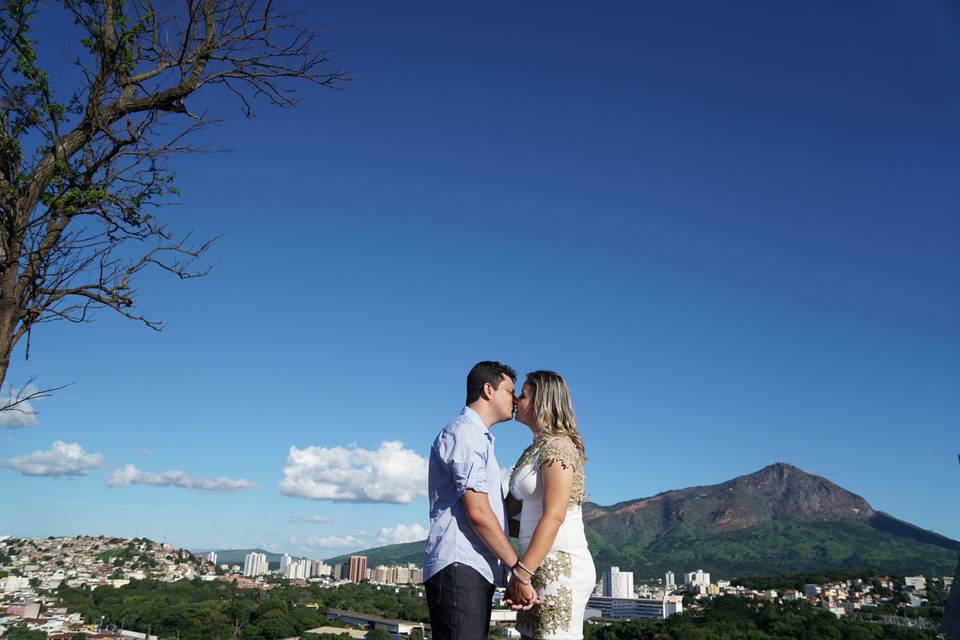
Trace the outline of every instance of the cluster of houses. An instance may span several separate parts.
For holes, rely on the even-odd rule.
[[[102,586],[120,587],[134,580],[151,579],[172,582],[195,577],[204,569],[202,561],[190,553],[147,540],[81,536],[34,539],[0,538],[0,587],[0,637],[12,626],[23,626],[45,632],[50,639],[70,639],[80,632],[91,638],[117,636],[110,634],[101,634],[96,621],[84,621],[78,613],[71,613],[59,605],[54,593],[63,585],[78,587],[85,585],[92,589]]]
[[[667,575],[662,593],[686,592],[698,599],[726,595],[772,602],[788,602],[805,601],[809,604],[827,609],[838,617],[846,616],[883,605],[892,605],[899,609],[922,607],[928,603],[927,596],[928,584],[935,584],[948,594],[953,585],[953,577],[947,576],[929,578],[922,576],[892,577],[888,576],[830,581],[822,584],[805,584],[802,589],[768,590],[754,590],[722,580],[711,582],[708,574],[696,572],[707,579],[691,579],[695,574],[686,574],[683,588],[672,585],[671,574]]]

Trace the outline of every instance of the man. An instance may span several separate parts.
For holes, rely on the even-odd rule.
[[[429,464],[430,530],[426,544],[423,575],[434,640],[486,640],[488,633],[493,594],[496,586],[505,586],[504,569],[515,567],[518,558],[507,537],[499,467],[494,452],[494,439],[489,427],[513,418],[516,372],[500,362],[484,361],[476,364],[468,374],[466,406],[458,417],[442,429],[432,445]],[[531,589],[525,593],[533,593],[528,602],[517,603],[529,608],[537,598]]]

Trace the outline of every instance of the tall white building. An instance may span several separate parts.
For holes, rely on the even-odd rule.
[[[293,563],[295,566],[295,579],[305,579],[310,577],[311,569],[311,561],[305,557]]]
[[[394,584],[408,584],[410,581],[410,567],[401,567],[399,566],[394,568],[393,576],[394,580]]]
[[[311,577],[311,567],[312,561],[306,558],[295,560],[285,555],[281,560],[281,575],[289,579],[306,579]]]
[[[332,567],[326,564],[321,560],[315,560],[312,566],[311,576],[316,577],[327,576],[331,575]]]
[[[216,565],[217,561],[217,553],[214,551],[212,551],[207,554],[206,559],[209,562],[215,565]]]
[[[696,572],[684,573],[684,586],[688,592],[701,593],[705,593],[710,583],[710,574],[706,573],[701,570],[697,570]]]
[[[246,555],[245,557],[243,575],[249,577],[254,577],[266,574],[268,570],[268,564],[266,555],[261,553],[254,552]]]
[[[633,572],[621,572],[618,567],[612,566],[609,571],[604,573],[602,577],[602,595],[606,597],[615,598],[634,598],[633,581]]]
[[[371,581],[376,584],[389,584],[390,572],[390,568],[385,565],[378,565],[373,570]]]
[[[665,589],[670,590],[674,589],[676,586],[674,573],[671,571],[667,571],[665,575],[665,584],[664,582]]]

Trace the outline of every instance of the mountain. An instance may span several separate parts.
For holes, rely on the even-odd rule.
[[[599,568],[612,564],[633,570],[640,577],[661,576],[668,568],[676,572],[700,568],[725,576],[798,573],[844,569],[872,569],[894,574],[948,575],[957,559],[960,543],[874,510],[864,499],[825,479],[782,462],[718,485],[681,489],[606,507],[586,505],[585,512],[588,539]]]
[[[583,506],[587,537],[599,572],[612,565],[634,572],[638,579],[662,576],[668,569],[678,573],[700,568],[726,578],[754,575],[775,575],[842,570],[875,570],[896,575],[950,575],[958,559],[960,543],[874,510],[864,499],[823,478],[782,462],[717,485],[680,489],[605,507],[590,503]],[[423,541],[356,552],[368,556],[368,566],[397,562],[422,562]]]

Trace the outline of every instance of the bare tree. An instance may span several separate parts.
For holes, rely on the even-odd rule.
[[[55,4],[71,14],[81,37],[75,61],[81,85],[66,100],[58,96],[46,73],[38,67],[33,26],[39,7],[38,0],[8,0],[0,10],[0,349],[0,388],[6,379],[11,352],[25,338],[27,358],[32,327],[40,323],[62,320],[77,323],[88,321],[94,308],[107,308],[158,331],[163,324],[137,311],[135,281],[142,270],[156,267],[184,280],[208,273],[195,262],[210,248],[210,240],[193,243],[188,235],[177,235],[157,213],[176,193],[167,164],[170,155],[203,150],[190,144],[191,134],[216,120],[188,110],[189,99],[206,87],[218,86],[237,100],[245,116],[251,116],[257,99],[276,107],[295,107],[294,83],[301,81],[336,89],[349,79],[347,73],[330,65],[329,51],[318,46],[319,31],[297,27],[297,14],[278,12],[271,0],[66,0],[43,3],[45,13]],[[5,409],[16,409],[37,396],[11,393]]]

